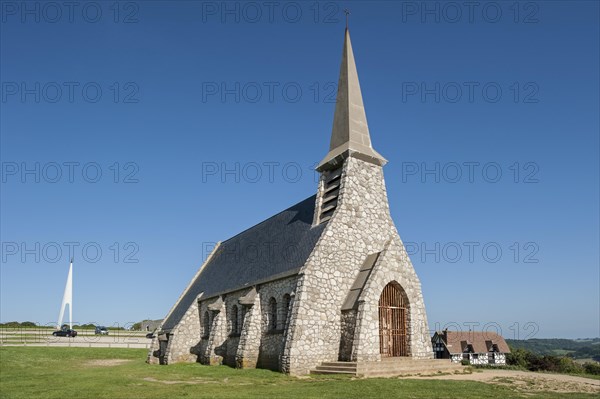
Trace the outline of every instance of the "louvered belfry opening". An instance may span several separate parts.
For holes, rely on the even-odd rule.
[[[408,302],[401,287],[397,283],[393,282],[385,286],[379,300],[380,348],[380,354],[384,357],[392,357],[409,356],[408,338],[407,329],[407,320]]]
[[[330,219],[334,212],[337,206],[341,180],[342,168],[337,169],[329,172],[328,171],[325,177],[323,194],[321,202],[319,222],[321,223]]]

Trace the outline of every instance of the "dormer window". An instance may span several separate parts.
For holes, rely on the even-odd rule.
[[[469,342],[467,341],[463,341],[463,346],[464,348],[463,353],[474,353],[473,345]]]

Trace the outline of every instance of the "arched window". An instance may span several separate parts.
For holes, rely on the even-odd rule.
[[[277,303],[275,299],[276,298],[271,297],[269,301],[269,305],[268,324],[269,330],[276,330],[277,328]]]
[[[285,321],[286,326],[289,321],[289,317],[291,313],[291,297],[288,293],[283,296],[283,302],[284,306],[283,311],[284,311],[283,318]]]
[[[239,334],[238,310],[238,309],[237,305],[234,305],[231,309],[231,334]]]
[[[210,316],[208,311],[205,311],[203,319],[203,327],[204,337],[208,337],[210,333]]]

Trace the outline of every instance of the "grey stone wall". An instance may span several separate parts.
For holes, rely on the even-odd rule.
[[[186,312],[180,323],[171,331],[165,356],[165,364],[180,362],[195,362],[197,359],[197,353],[191,349],[196,346],[200,339],[200,333],[198,328],[199,322],[198,305],[195,301]]]
[[[348,319],[342,317],[341,307],[367,255],[383,251],[386,244],[393,238],[397,245],[402,245],[390,214],[382,167],[351,157],[344,161],[337,208],[310,257],[300,273],[295,305],[291,316],[290,331],[284,353],[282,369],[293,374],[305,374],[323,361],[334,361],[347,356],[348,349],[342,338],[351,335],[351,327],[347,325]],[[368,295],[363,299],[370,302],[366,308],[364,302],[359,307],[356,324],[361,331],[354,331],[352,357],[379,360],[378,337],[379,331],[378,320],[370,320],[372,307],[377,306],[381,290],[376,296]],[[423,320],[426,332],[426,316],[420,292],[420,285],[409,261],[402,264],[395,264],[402,259],[390,257],[381,267],[391,268],[388,274],[380,273],[381,277],[400,282],[404,290],[413,293],[412,321]],[[422,342],[421,334],[414,334],[410,336],[418,341],[412,355],[422,352],[427,344]],[[372,337],[365,333],[369,329],[377,338],[377,351],[373,350],[375,341],[371,341]],[[322,178],[319,188],[321,192],[324,184]],[[415,277],[402,277],[403,272]],[[317,200],[323,195],[319,192]]]
[[[241,333],[244,322],[242,318],[244,313],[244,308],[239,303],[239,299],[247,293],[250,289],[245,289],[221,296],[200,301],[199,310],[199,323],[198,328],[201,333],[201,338],[199,348],[199,362],[206,365],[225,364],[232,366],[236,366],[236,358],[241,342]],[[232,329],[232,315],[234,306],[237,306],[237,314],[240,334],[236,334]],[[218,311],[209,309],[209,308],[222,301]],[[204,322],[207,314],[209,319],[208,325]]]
[[[274,370],[282,370],[281,362],[290,313],[290,309],[286,307],[285,297],[289,294],[290,298],[289,308],[293,307],[293,300],[291,300],[295,292],[297,278],[295,277],[279,280],[261,285],[259,293],[262,312],[261,317],[261,335],[259,351],[257,362],[257,367],[266,368]],[[275,299],[277,306],[277,320],[275,329],[271,328],[270,305],[271,298]]]
[[[236,367],[241,368],[252,368],[256,367],[259,351],[261,336],[261,324],[262,310],[260,296],[256,295],[253,306],[242,306],[243,323],[236,356]]]
[[[259,285],[253,305],[249,306],[239,304],[240,298],[248,294],[251,288],[230,293],[217,298],[211,298],[200,302],[196,309],[195,327],[196,331],[195,335],[187,333],[188,312],[180,324],[186,322],[184,326],[178,325],[175,331],[177,335],[181,330],[186,331],[186,336],[192,335],[198,338],[194,345],[186,346],[192,344],[193,338],[185,341],[181,339],[170,341],[171,353],[175,353],[175,345],[179,354],[189,350],[193,346],[192,352],[198,354],[198,361],[203,364],[226,364],[232,366],[247,368],[258,367],[280,370],[280,359],[282,354],[287,324],[287,317],[288,312],[285,308],[285,301],[286,295],[292,297],[298,277],[294,276]],[[269,302],[271,298],[275,298],[277,305],[277,329],[269,329]],[[233,308],[237,306],[237,316],[239,327],[239,334],[232,330],[233,326]],[[210,319],[208,334],[205,330],[204,320],[207,311]],[[208,309],[213,305],[222,301],[218,311]],[[177,361],[191,361],[180,355]]]
[[[150,364],[158,364],[159,362],[159,344],[158,337],[156,334],[155,336],[152,340],[148,353],[146,362]]]
[[[360,361],[374,361],[382,359],[379,353],[379,315],[378,304],[381,293],[387,284],[394,281],[400,284],[406,295],[409,303],[408,320],[409,347],[411,357],[423,359],[433,358],[433,352],[421,289],[421,285],[399,236],[394,236],[385,248],[374,267],[360,298],[359,316],[362,322],[357,326],[353,351],[353,359]]]
[[[226,312],[226,323],[227,339],[220,345],[223,349],[224,364],[232,367],[236,367],[236,356],[240,340],[242,321],[243,308],[239,303],[239,294],[235,293],[232,295],[227,295],[225,304]]]
[[[339,361],[353,361],[353,349],[357,318],[357,310],[347,310],[341,312],[341,333],[339,355]]]
[[[202,326],[198,330],[202,332],[199,348],[199,362],[203,364],[218,365],[223,363],[223,359],[227,348],[222,346],[226,339],[227,335],[227,326],[225,302],[221,303],[217,310],[212,310],[208,307],[220,303],[221,297],[216,297],[201,301],[199,307],[200,312],[199,323],[202,319]],[[206,313],[209,316],[208,331],[206,330],[204,320]]]

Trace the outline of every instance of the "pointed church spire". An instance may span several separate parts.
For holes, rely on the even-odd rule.
[[[320,171],[336,168],[349,156],[351,156],[382,166],[387,162],[383,157],[372,148],[366,116],[348,28],[346,28],[338,86],[335,112],[329,152],[316,168]]]

